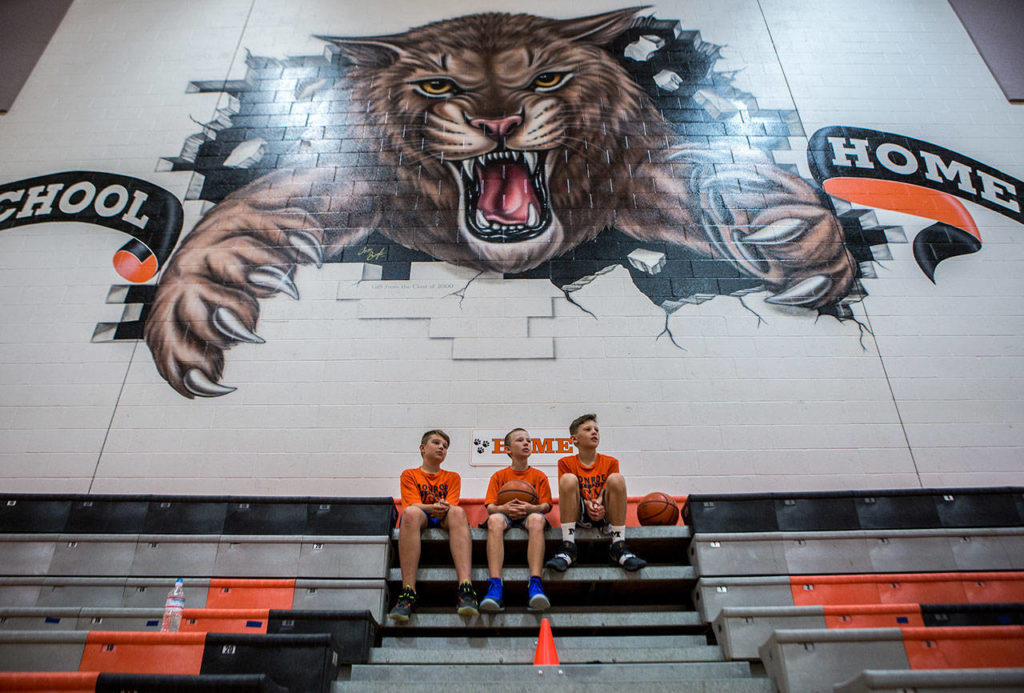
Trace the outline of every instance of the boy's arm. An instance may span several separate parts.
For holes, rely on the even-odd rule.
[[[445,501],[452,506],[458,506],[460,502],[461,490],[461,478],[457,473],[453,473],[449,480],[449,486]]]

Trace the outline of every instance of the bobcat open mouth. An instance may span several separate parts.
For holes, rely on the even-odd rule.
[[[464,199],[465,228],[483,241],[498,243],[513,243],[532,239],[543,233],[551,223],[545,168],[546,152],[502,150],[458,161]]]

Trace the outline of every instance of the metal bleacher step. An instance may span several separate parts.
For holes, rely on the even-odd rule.
[[[543,574],[544,584],[604,582],[617,582],[621,581],[650,583],[657,582],[693,582],[696,577],[692,568],[688,566],[652,565],[632,573],[611,565],[605,567],[578,565],[563,573],[545,569]],[[455,572],[453,567],[423,567],[417,573],[417,583],[448,583],[455,584]],[[524,567],[506,567],[502,572],[502,578],[506,584],[525,584],[529,577],[529,570]],[[487,567],[473,567],[471,577],[474,582],[486,582],[489,576]],[[395,583],[401,582],[401,572],[399,568],[391,568],[388,573],[388,581]]]
[[[567,664],[603,663],[608,664],[621,663],[724,662],[721,650],[717,646],[678,647],[633,647],[629,640],[618,638],[593,638],[597,642],[593,646],[570,648],[561,643],[558,647],[559,662]],[[386,646],[370,650],[370,664],[532,664],[537,649],[533,639],[523,638],[523,644],[497,648],[461,648],[439,649],[392,647]]]
[[[673,663],[627,664],[564,664],[554,668],[553,677],[564,682],[618,682],[621,688],[625,683],[639,688],[646,682],[741,678],[750,677],[750,668],[745,662],[677,662]],[[424,666],[420,664],[397,664],[388,666],[370,665],[352,665],[350,682],[386,681],[396,685],[411,681],[424,682],[477,682],[477,684],[496,685],[504,690],[505,683],[529,680],[536,681],[541,677],[535,673],[533,665],[501,664],[476,665],[468,664],[448,664],[436,666]]]
[[[606,608],[598,610],[586,610],[553,608],[544,612],[529,612],[524,609],[508,609],[502,613],[466,617],[458,615],[453,606],[442,610],[435,608],[414,610],[409,623],[398,625],[386,620],[381,624],[382,632],[387,637],[403,632],[419,634],[423,631],[435,631],[447,629],[472,630],[523,629],[538,632],[543,618],[547,618],[552,628],[560,630],[606,629],[653,630],[686,629],[705,629],[705,625],[695,611],[672,608]]]
[[[383,637],[382,642],[383,647],[395,649],[447,649],[455,647],[474,649],[500,649],[514,647],[524,647],[535,648],[538,638],[536,634],[528,636],[426,636],[393,634]],[[631,635],[626,643],[629,647],[676,648],[699,647],[707,644],[707,637],[703,635]],[[555,643],[560,648],[608,647],[607,643],[602,636],[576,635],[560,635]],[[621,639],[616,639],[621,645]]]
[[[500,687],[501,693],[532,693],[536,691],[556,691],[560,693],[622,693],[624,683],[620,681],[569,681],[557,674],[558,667],[524,667],[521,680],[502,680]],[[767,678],[719,678],[695,680],[639,680],[635,682],[635,689],[644,693],[774,693],[771,683]],[[336,681],[332,687],[332,693],[392,693],[397,690],[407,693],[438,693],[438,682],[418,682],[398,684],[393,681],[360,681]],[[479,680],[465,681],[453,678],[445,682],[443,686],[445,693],[478,693],[482,690],[499,690]],[[537,669],[551,670],[541,675],[536,674]]]

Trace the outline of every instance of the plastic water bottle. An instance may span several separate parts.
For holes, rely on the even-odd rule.
[[[185,595],[183,587],[183,580],[179,577],[175,583],[173,588],[168,594],[165,604],[165,608],[161,625],[161,632],[178,632],[181,624],[182,614],[185,604]]]

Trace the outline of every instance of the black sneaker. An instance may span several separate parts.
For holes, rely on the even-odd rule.
[[[471,584],[467,581],[459,584],[457,595],[457,611],[460,616],[474,616],[479,615],[478,601],[474,590]]]
[[[561,572],[565,572],[577,559],[577,550],[575,542],[563,542],[557,553],[545,563],[545,567]]]
[[[620,541],[611,544],[609,551],[609,555],[612,562],[623,567],[627,571],[633,572],[641,569],[647,565],[647,562],[634,554],[626,547],[625,541]]]
[[[416,593],[410,586],[406,585],[400,593],[397,601],[394,607],[389,611],[389,618],[394,621],[402,623],[408,622],[416,601]]]

